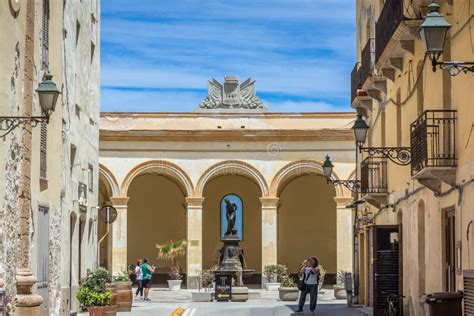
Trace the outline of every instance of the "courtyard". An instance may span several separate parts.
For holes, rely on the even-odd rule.
[[[297,302],[283,302],[278,299],[278,291],[250,290],[251,297],[261,297],[250,299],[246,302],[214,302],[204,303],[192,302],[192,290],[182,290],[178,292],[174,292],[163,288],[153,288],[150,293],[151,302],[146,302],[139,300],[134,300],[131,313],[121,313],[121,315],[146,316],[164,316],[172,315],[193,316],[206,315],[249,316],[253,315],[264,316],[308,315],[329,316],[364,316],[365,314],[354,308],[348,308],[345,300],[338,300],[334,298],[334,293],[332,289],[323,289],[318,296],[318,305],[315,314],[309,312],[308,307],[309,297],[303,313],[296,313],[297,307]],[[88,315],[86,312],[79,315]]]

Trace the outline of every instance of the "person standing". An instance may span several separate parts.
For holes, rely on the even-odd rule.
[[[143,274],[141,266],[142,265],[142,261],[143,260],[139,259],[135,268],[136,279],[137,283],[137,288],[135,296],[136,299],[138,299],[138,295],[140,292],[140,299],[143,299]]]
[[[147,301],[151,301],[148,297],[151,286],[152,280],[152,275],[155,270],[155,265],[150,265],[148,259],[144,259],[143,262],[141,266],[142,272],[142,276],[143,280],[142,281],[142,285],[144,289],[144,300]]]
[[[319,263],[317,257],[308,257],[303,263],[300,269],[302,276],[301,282],[302,282],[300,298],[299,299],[299,304],[297,312],[302,312],[306,300],[307,294],[310,294],[310,311],[313,312],[315,311],[317,303],[318,288],[319,278]]]

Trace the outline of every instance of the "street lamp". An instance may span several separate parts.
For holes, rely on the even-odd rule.
[[[366,142],[367,134],[369,127],[363,118],[361,113],[357,113],[357,118],[352,128],[359,150],[359,153],[366,152],[370,155],[368,156],[381,155],[389,159],[396,164],[404,166],[410,164],[411,160],[411,151],[410,147],[363,147],[363,144]]]
[[[357,118],[352,128],[355,138],[356,142],[359,147],[363,145],[365,143],[367,136],[367,132],[369,128],[368,124],[367,124],[363,118],[363,114],[358,112],[357,117]]]
[[[421,26],[421,37],[426,51],[432,63],[433,72],[435,72],[438,65],[440,69],[446,69],[451,76],[456,76],[463,72],[465,73],[470,72],[474,72],[474,62],[460,62],[456,61],[446,62],[437,62],[443,52],[447,32],[450,28],[451,24],[447,22],[443,15],[439,13],[440,8],[438,4],[434,1],[428,6],[429,12]]]
[[[43,114],[42,116],[0,116],[0,137],[3,138],[15,129],[21,125],[31,124],[34,128],[36,126],[41,122],[49,122],[49,117],[55,109],[56,103],[60,92],[52,79],[53,77],[48,71],[44,76],[42,81],[36,90],[38,94],[40,104]]]
[[[336,179],[336,180],[331,179],[333,168],[334,166],[331,161],[329,156],[327,155],[325,160],[322,166],[324,176],[327,178],[327,183],[335,186],[339,185],[343,185],[344,186],[352,192],[356,193],[360,193],[361,191],[361,181],[357,180],[340,180]]]
[[[56,85],[52,79],[53,77],[49,71],[44,75],[42,83],[41,82],[36,90],[37,94],[38,93],[40,105],[46,115],[48,119],[50,115],[53,111],[54,112],[58,97],[60,93]]]

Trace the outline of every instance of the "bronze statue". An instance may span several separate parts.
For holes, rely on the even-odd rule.
[[[237,233],[237,229],[235,227],[236,216],[237,206],[236,204],[231,202],[227,197],[224,201],[225,201],[226,205],[226,212],[227,226],[227,230],[225,234],[225,236],[234,235],[238,234]]]

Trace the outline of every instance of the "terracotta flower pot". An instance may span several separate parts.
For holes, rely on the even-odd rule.
[[[95,307],[89,307],[88,310],[90,316],[116,316],[117,313],[115,308],[111,306],[99,306]]]
[[[130,312],[132,308],[133,295],[131,282],[127,281],[125,282],[115,282],[117,294],[117,311],[120,312]]]

